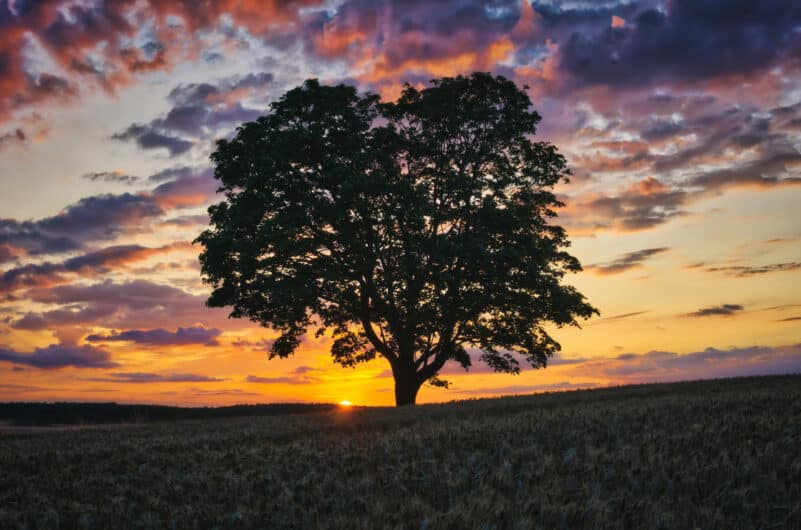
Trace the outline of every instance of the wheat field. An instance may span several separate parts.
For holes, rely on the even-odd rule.
[[[0,437],[0,528],[298,528],[509,529],[562,528],[801,528],[801,375],[625,387],[481,400],[398,409],[336,409],[318,413],[94,427],[90,429],[5,431]]]

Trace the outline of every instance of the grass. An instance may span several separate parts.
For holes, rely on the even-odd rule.
[[[346,409],[315,413],[216,419],[0,435],[0,528],[408,528],[412,529],[513,528],[801,528],[801,376],[778,376],[658,385],[648,385],[463,402],[402,409]]]

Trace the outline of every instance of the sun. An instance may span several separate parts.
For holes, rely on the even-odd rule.
[[[352,406],[352,402],[347,400],[343,400],[339,402],[339,405],[343,407],[350,407]]]

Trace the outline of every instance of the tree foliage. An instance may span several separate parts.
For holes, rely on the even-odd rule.
[[[359,94],[353,86],[324,86],[310,79],[272,104],[268,114],[239,127],[232,140],[220,140],[212,157],[225,199],[209,209],[211,226],[196,239],[204,248],[201,257],[203,280],[214,288],[207,303],[211,306],[232,306],[231,317],[245,317],[281,332],[269,351],[270,358],[290,356],[311,327],[319,334],[332,333],[332,359],[347,367],[382,356],[390,363],[395,380],[397,404],[414,403],[418,388],[427,381],[440,386],[448,384],[436,376],[449,359],[468,369],[473,361],[467,348],[480,350],[480,359],[497,371],[518,373],[520,358],[535,367],[545,367],[548,357],[561,348],[544,326],[577,325],[577,320],[598,313],[575,288],[561,283],[565,274],[582,270],[578,260],[564,250],[570,245],[564,230],[551,222],[560,204],[552,187],[570,174],[564,158],[551,143],[532,141],[539,119],[526,92],[505,78],[477,72],[470,76],[444,77],[421,91],[407,84],[397,102],[383,102],[375,94]]]

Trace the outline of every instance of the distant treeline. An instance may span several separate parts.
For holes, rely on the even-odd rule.
[[[249,416],[293,414],[328,411],[336,406],[329,404],[301,404],[287,403],[283,404],[239,405],[220,407],[200,407],[196,408],[154,405],[128,405],[111,402],[99,403],[55,402],[51,403],[31,402],[19,402],[15,403],[0,403],[0,421],[20,426],[73,425],[85,424],[136,423]]]

